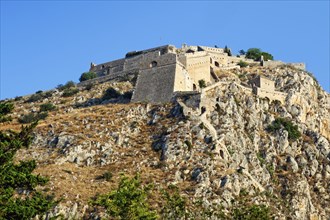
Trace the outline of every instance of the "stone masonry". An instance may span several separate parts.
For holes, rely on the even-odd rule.
[[[215,72],[222,69],[237,68],[241,68],[236,64],[241,60],[250,63],[260,63],[243,57],[228,56],[224,49],[201,46],[189,46],[184,44],[180,49],[172,45],[167,45],[140,51],[136,51],[128,52],[124,58],[97,65],[92,63],[89,71],[97,73],[98,77],[103,78],[113,78],[110,76],[137,74],[137,80],[134,92],[132,98],[132,102],[143,102],[160,103],[169,102],[177,92],[201,91],[200,84],[203,80],[206,86],[214,85],[219,80]],[[253,92],[259,96],[283,101],[285,96],[274,90],[274,82],[264,78],[257,78],[253,83]],[[266,65],[263,61],[263,65],[271,66],[282,65],[282,62],[274,61],[267,61]],[[304,64],[297,64],[299,68],[304,68]]]

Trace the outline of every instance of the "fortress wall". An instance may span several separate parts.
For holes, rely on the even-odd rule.
[[[141,67],[141,63],[143,59],[143,56],[141,55],[137,55],[139,56],[134,56],[126,59],[125,62],[124,69],[127,70],[136,69],[140,69]]]
[[[210,53],[210,56],[212,60],[212,65],[215,66],[215,62],[218,62],[220,65],[221,66],[227,65],[228,61],[228,55],[226,54],[218,54]]]
[[[285,93],[273,91],[270,91],[263,89],[255,87],[254,90],[255,94],[259,97],[263,98],[267,98],[271,100],[278,100],[282,103],[285,103],[286,96],[287,94]]]
[[[280,61],[273,61],[269,60],[271,61],[264,61],[262,65],[262,66],[267,67],[273,68],[284,64],[284,62]]]
[[[191,77],[197,86],[198,85],[198,81],[202,79],[205,80],[206,83],[210,83],[212,79],[210,72],[210,57],[208,56],[203,56],[201,57],[187,57],[187,63],[186,68],[191,76]]]
[[[151,64],[152,62],[156,62],[157,63],[157,67],[160,67],[165,65],[174,64],[177,62],[177,58],[176,54],[169,53],[161,55],[158,53],[151,53],[153,54],[148,54],[144,55],[141,65],[142,70],[143,69],[147,69],[151,68]]]
[[[217,48],[202,46],[198,46],[200,47],[204,50],[208,52],[219,53],[224,53],[224,49],[222,48]]]
[[[131,102],[143,102],[160,103],[170,102],[173,95],[176,68],[177,64],[170,65],[152,68],[146,69],[141,71],[138,77],[134,92],[132,98]]]
[[[305,63],[289,63],[287,64],[301,70],[306,70],[306,66]]]
[[[179,64],[176,64],[175,80],[174,85],[174,91],[193,91],[193,81],[189,74],[183,66]]]

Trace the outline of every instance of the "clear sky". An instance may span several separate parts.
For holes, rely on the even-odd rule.
[[[180,47],[183,42],[189,45],[217,46],[222,47],[228,45],[235,54],[241,49],[256,47],[272,54],[276,60],[281,60],[287,62],[305,62],[308,70],[314,74],[324,89],[330,92],[329,55],[329,0],[319,1],[222,1],[103,1],[1,1],[1,80],[0,99],[10,98],[33,93],[39,90],[46,90],[51,89],[70,80],[77,82],[82,72],[88,71],[90,62],[99,63],[121,58],[129,51],[146,49],[161,45],[170,44]]]

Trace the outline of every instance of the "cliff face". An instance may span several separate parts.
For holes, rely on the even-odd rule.
[[[330,97],[307,72],[284,66],[275,68],[250,67],[239,70],[230,70],[218,74],[219,78],[227,83],[213,89],[206,97],[212,104],[202,116],[198,109],[191,109],[191,114],[186,114],[187,108],[184,100],[163,105],[137,104],[128,103],[124,96],[119,95],[106,98],[101,98],[105,90],[111,87],[123,93],[132,89],[133,85],[129,82],[118,81],[99,84],[87,89],[83,88],[75,95],[70,97],[61,97],[62,92],[56,90],[51,97],[36,102],[26,103],[27,97],[15,102],[14,122],[2,123],[1,129],[18,129],[20,125],[16,119],[31,111],[38,111],[39,104],[51,102],[58,108],[41,121],[35,131],[35,137],[32,147],[19,152],[16,159],[34,159],[39,163],[35,172],[50,178],[50,182],[40,190],[52,192],[63,201],[48,215],[53,216],[61,213],[66,218],[88,218],[107,217],[103,209],[94,209],[89,202],[98,194],[103,194],[116,189],[121,172],[129,176],[140,172],[143,184],[154,184],[149,199],[152,208],[165,218],[169,216],[175,217],[174,210],[162,210],[167,203],[163,198],[161,192],[175,186],[181,197],[186,199],[185,207],[186,217],[198,219],[233,217],[233,213],[244,210],[248,207],[268,207],[270,215],[280,218],[307,219],[328,219],[330,215]],[[237,84],[244,84],[257,75],[263,75],[275,81],[276,90],[283,92],[288,94],[284,103],[273,101],[250,94]],[[110,181],[100,178],[105,172],[111,172],[112,176]]]

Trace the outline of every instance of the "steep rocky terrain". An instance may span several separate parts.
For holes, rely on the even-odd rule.
[[[46,216],[51,217],[61,214],[64,219],[88,219],[109,218],[104,209],[94,207],[91,203],[98,194],[108,193],[116,188],[122,173],[130,177],[139,172],[144,185],[153,184],[148,200],[151,206],[163,219],[184,217],[176,214],[174,210],[166,209],[168,202],[162,195],[162,191],[177,191],[186,202],[183,208],[186,219],[213,219],[232,218],[235,213],[252,208],[259,208],[260,212],[267,209],[269,216],[278,219],[330,219],[330,97],[318,84],[310,73],[287,66],[273,68],[249,67],[238,70],[226,70],[218,73],[219,79],[227,83],[207,93],[207,97],[214,105],[201,116],[199,109],[192,109],[191,114],[185,114],[186,107],[183,100],[161,105],[154,105],[146,103],[129,103],[128,93],[133,90],[134,82],[116,81],[78,87],[79,91],[71,96],[63,97],[63,91],[56,89],[49,93],[48,97],[30,103],[29,96],[14,99],[15,110],[12,114],[13,121],[1,123],[1,130],[11,129],[19,130],[21,125],[18,120],[23,115],[39,111],[40,104],[51,103],[57,108],[48,113],[48,117],[40,121],[35,131],[35,136],[32,147],[18,151],[15,160],[36,159],[38,166],[34,172],[49,177],[50,182],[39,189],[47,193],[53,193],[62,201]],[[263,75],[275,81],[276,89],[288,94],[285,103],[278,102],[248,94],[238,84],[247,85],[248,80],[258,75]],[[302,134],[296,138],[291,136],[292,131],[284,126],[271,129],[271,125],[279,118],[291,123]],[[105,91],[112,87],[119,93],[112,95],[105,96]],[[111,179],[99,178],[106,173],[111,173]]]

